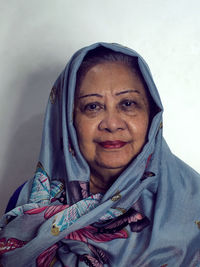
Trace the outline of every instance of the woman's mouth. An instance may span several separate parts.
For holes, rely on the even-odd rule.
[[[110,149],[115,149],[120,148],[126,145],[128,143],[123,141],[117,140],[113,141],[109,141],[99,142],[99,145],[103,147],[103,148]]]

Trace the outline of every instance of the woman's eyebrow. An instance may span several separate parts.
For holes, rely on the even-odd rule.
[[[89,94],[83,95],[78,97],[79,99],[87,97],[91,97],[94,96],[102,98],[103,96],[99,94],[93,93],[95,94]]]
[[[141,93],[137,90],[129,89],[131,90],[127,90],[119,92],[115,94],[117,96],[122,94],[131,93],[135,93],[139,94]]]
[[[131,93],[135,93],[139,94],[141,93],[137,90],[129,89],[131,90],[127,90],[119,92],[115,94],[117,96],[122,94]],[[77,97],[80,99],[88,97],[93,97],[94,96],[102,98],[103,96],[99,94],[95,93],[91,94],[88,94]]]

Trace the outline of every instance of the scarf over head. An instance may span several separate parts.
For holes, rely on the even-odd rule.
[[[3,266],[64,266],[68,267],[79,266],[118,266],[122,267],[131,266],[139,267],[144,266],[162,267],[167,266],[173,267],[178,266],[186,267],[200,265],[200,176],[192,169],[172,154],[165,141],[162,134],[162,106],[158,92],[152,78],[149,68],[141,56],[133,50],[116,44],[97,43],[80,50],[73,56],[55,83],[51,91],[46,113],[40,156],[35,176],[24,185],[18,199],[16,207],[4,215],[0,221],[0,261]],[[139,155],[134,159],[107,191],[105,194],[89,194],[90,168],[80,152],[76,132],[73,123],[73,115],[74,95],[76,84],[76,74],[82,61],[88,52],[99,47],[104,47],[137,58],[139,68],[151,96],[159,110],[151,121],[147,141]]]

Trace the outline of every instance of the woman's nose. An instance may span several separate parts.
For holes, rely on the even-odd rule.
[[[119,113],[116,110],[111,112],[107,112],[104,114],[104,118],[100,121],[99,126],[98,125],[99,130],[103,131],[104,130],[110,132],[115,132],[119,130],[124,130],[126,128],[126,124],[124,120],[121,117]]]

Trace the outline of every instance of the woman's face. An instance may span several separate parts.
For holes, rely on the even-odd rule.
[[[112,175],[116,175],[121,172],[140,151],[145,143],[149,120],[149,105],[144,86],[139,77],[127,66],[122,63],[117,63],[109,62],[96,65],[89,70],[84,77],[80,86],[76,93],[74,120],[81,152],[93,171],[102,175],[109,173]]]

